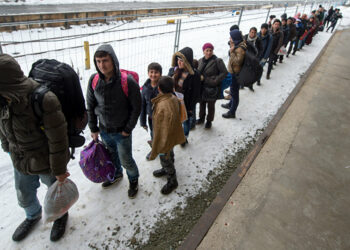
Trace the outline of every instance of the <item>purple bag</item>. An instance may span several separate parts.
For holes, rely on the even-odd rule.
[[[115,172],[115,167],[111,159],[110,154],[103,144],[99,142],[92,141],[90,144],[81,151],[79,164],[85,176],[92,182],[99,183],[113,180]]]

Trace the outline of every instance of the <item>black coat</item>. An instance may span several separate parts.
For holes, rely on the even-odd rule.
[[[157,87],[153,88],[151,84],[151,80],[149,79],[148,79],[143,86],[142,91],[142,105],[140,119],[140,123],[142,127],[146,126],[146,117],[152,118],[152,104],[151,100],[157,96],[158,94],[158,89]]]
[[[283,44],[283,33],[280,29],[276,32],[272,32],[272,44],[271,51],[270,55],[274,54],[277,55],[280,49]]]
[[[199,60],[198,70],[203,77],[202,86],[202,101],[212,101],[217,99],[220,97],[221,83],[226,76],[227,76],[228,72],[224,63],[222,59],[217,57],[214,55],[207,60],[204,57]],[[215,90],[217,94],[214,98],[212,94]]]
[[[108,83],[104,79],[104,75],[99,70],[95,62],[96,69],[100,75],[98,83],[94,91],[92,87],[92,83],[95,73],[91,76],[88,84],[87,95],[87,100],[88,116],[89,120],[88,124],[91,132],[98,132],[100,129],[108,133],[118,133],[123,131],[127,133],[131,133],[135,126],[136,126],[141,109],[141,95],[139,86],[132,77],[128,76],[127,80],[128,88],[128,97],[124,94],[121,84],[121,75],[119,69],[119,63],[112,47],[106,44],[99,47],[96,51],[105,51],[112,57],[115,68],[115,74]]]
[[[296,25],[293,23],[292,22],[289,26],[289,36],[288,40],[291,41],[295,40],[297,35]]]
[[[247,46],[247,50],[251,52],[259,58],[262,56],[264,50],[263,45],[263,43],[260,37],[257,34],[257,38],[255,42],[255,43],[248,41],[248,34],[247,34],[243,37],[246,42]],[[249,49],[253,47],[256,49],[253,52],[251,49]]]

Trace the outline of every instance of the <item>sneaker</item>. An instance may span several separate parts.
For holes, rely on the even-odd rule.
[[[230,94],[230,90],[227,89],[223,91],[227,94]]]
[[[197,119],[196,124],[199,125],[204,123],[204,119]]]
[[[205,129],[210,129],[212,127],[212,123],[209,121],[207,121],[205,125]]]
[[[50,236],[50,240],[54,242],[54,241],[58,241],[64,235],[67,222],[68,218],[68,212],[67,212],[60,218],[54,221],[54,223],[51,232]]]
[[[185,142],[181,144],[181,148],[182,146],[184,148],[188,143],[188,141],[187,138]]]
[[[102,188],[107,188],[118,182],[123,178],[123,174],[121,173],[117,173],[117,174],[112,181],[107,181],[103,183],[102,184]]]
[[[221,104],[221,107],[226,109],[230,109],[230,107],[229,103],[225,103],[227,104]]]
[[[161,192],[164,196],[165,195],[169,194],[178,187],[178,183],[176,177],[170,177],[169,176],[168,181],[163,187],[162,186]]]
[[[148,140],[147,142],[152,149],[152,140]]]
[[[138,180],[135,181],[131,182],[130,183],[128,192],[128,196],[130,199],[134,199],[136,196],[138,192]]]
[[[224,99],[227,100],[231,100],[232,98],[232,96],[230,95],[224,96]]]
[[[287,54],[286,56],[288,59],[289,55],[289,54]]]
[[[235,114],[233,114],[229,112],[222,114],[222,117],[225,118],[236,118]]]
[[[166,174],[166,172],[164,168],[163,168],[153,171],[153,176],[158,178],[159,177],[165,176]]]
[[[15,241],[20,241],[24,239],[31,231],[34,227],[39,221],[41,218],[41,214],[38,218],[30,220],[31,219],[25,219],[16,229],[12,236],[12,239]]]

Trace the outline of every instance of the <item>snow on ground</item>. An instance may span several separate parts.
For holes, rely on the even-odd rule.
[[[156,221],[171,213],[172,209],[177,206],[184,207],[186,198],[196,195],[201,189],[207,186],[206,176],[211,170],[215,171],[219,161],[225,158],[225,149],[236,151],[245,145],[248,137],[253,137],[257,130],[265,127],[296,85],[300,77],[308,68],[330,37],[330,33],[320,32],[314,39],[312,44],[296,54],[287,58],[272,71],[271,80],[267,81],[263,75],[261,87],[256,86],[254,94],[247,89],[240,91],[240,103],[237,114],[237,119],[224,120],[220,115],[225,112],[220,106],[225,101],[218,101],[216,105],[216,113],[212,129],[208,131],[200,126],[190,133],[188,146],[184,149],[180,147],[175,147],[175,163],[178,175],[179,186],[177,190],[168,196],[160,195],[160,189],[165,183],[165,179],[157,179],[152,176],[152,171],[160,167],[158,158],[154,161],[148,162],[144,159],[150,149],[146,142],[149,136],[138,124],[133,133],[133,153],[140,170],[140,186],[137,198],[131,201],[127,196],[128,182],[126,177],[118,184],[107,190],[103,190],[100,185],[92,183],[85,178],[78,164],[79,149],[76,154],[77,159],[70,162],[68,168],[72,179],[78,186],[80,193],[80,198],[70,211],[70,215],[65,236],[57,243],[50,242],[49,237],[51,224],[40,224],[35,229],[26,239],[19,243],[12,242],[11,236],[15,229],[24,217],[24,212],[17,204],[13,178],[13,168],[9,157],[6,153],[0,152],[0,173],[2,177],[0,181],[1,200],[0,227],[1,236],[0,243],[4,249],[85,249],[93,247],[103,248],[106,244],[115,249],[128,249],[128,241],[134,236],[139,240],[147,241],[152,226]],[[223,25],[182,31],[180,47],[191,46],[194,50],[196,59],[201,56],[201,45],[206,42],[212,42],[216,47],[214,51],[216,55],[223,58],[227,61],[227,45],[229,24]],[[130,42],[135,48],[135,56],[149,56],[143,63],[143,72],[146,69],[148,62],[166,57],[166,60],[159,60],[164,67],[165,74],[170,62],[173,43],[173,35],[157,35],[153,38],[138,38]],[[83,59],[76,62],[82,76],[82,84],[85,93],[88,76],[95,70],[83,71]],[[259,27],[266,17],[243,22],[241,27],[245,34],[251,26]],[[349,25],[350,8],[343,9],[344,19],[341,24],[342,28]],[[163,48],[157,53],[153,50],[146,55],[142,54],[149,46],[154,46],[154,42]],[[116,49],[117,55],[125,53],[120,46],[127,46],[122,42],[112,44]],[[39,198],[42,202],[46,191],[46,186],[40,186],[38,193]],[[76,49],[77,58],[83,58],[80,49]],[[26,67],[26,61],[20,60],[22,67]],[[61,52],[69,55],[73,50]],[[123,66],[123,59],[127,59],[122,55],[120,61]],[[25,60],[35,60],[38,58],[30,57]],[[90,134],[86,129],[86,138]],[[14,39],[20,39],[15,34]]]

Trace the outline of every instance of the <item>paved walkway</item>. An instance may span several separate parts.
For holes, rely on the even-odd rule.
[[[251,250],[276,249],[350,249],[350,66],[350,48],[348,44],[350,37],[350,30],[344,30],[337,33],[296,97],[256,159],[241,183],[231,197],[202,242],[198,249],[202,250],[215,249],[247,249]]]

